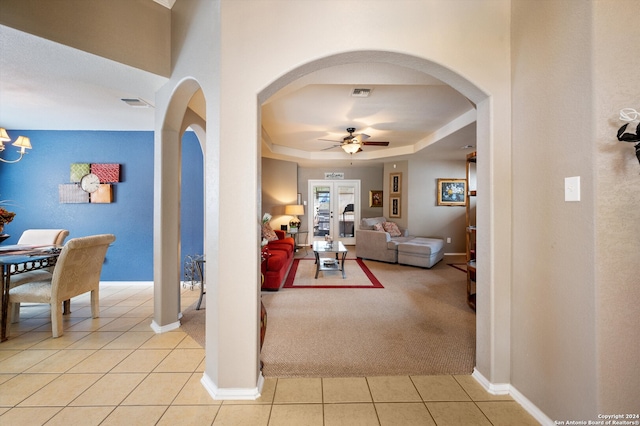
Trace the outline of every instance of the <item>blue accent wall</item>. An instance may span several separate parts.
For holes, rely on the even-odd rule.
[[[30,228],[62,228],[70,230],[69,238],[112,232],[117,238],[108,251],[101,278],[106,281],[153,281],[153,155],[154,133],[138,131],[43,131],[7,130],[13,142],[20,134],[29,137],[33,147],[21,162],[13,164],[0,163],[0,198],[7,209],[16,213],[14,220],[5,226],[4,232],[12,236],[1,244],[15,244],[23,231]],[[181,214],[181,253],[186,254],[201,254],[203,249],[203,158],[198,140],[193,132],[186,132],[183,138],[182,159],[183,164]],[[118,163],[121,167],[121,182],[114,184],[114,202],[110,204],[60,204],[59,199],[58,184],[70,183],[70,164],[79,163]],[[2,157],[9,160],[17,157],[16,146],[7,145]]]

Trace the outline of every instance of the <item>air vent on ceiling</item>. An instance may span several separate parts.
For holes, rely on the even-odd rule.
[[[143,100],[139,98],[123,98],[121,100],[131,107],[140,108],[147,108],[152,107],[152,105]]]
[[[371,89],[365,88],[354,88],[351,95],[353,97],[368,97],[370,94],[371,93]]]

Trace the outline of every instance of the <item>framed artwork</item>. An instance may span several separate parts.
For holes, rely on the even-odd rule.
[[[400,218],[401,216],[401,198],[398,196],[394,197],[390,197],[389,217],[392,218]]]
[[[437,206],[465,206],[467,201],[466,198],[466,179],[437,179]]]
[[[369,207],[383,207],[383,191],[381,190],[373,190],[369,191]]]
[[[390,193],[393,194],[398,194],[398,196],[401,192],[402,177],[402,173],[400,172],[398,173],[391,173],[390,176]]]

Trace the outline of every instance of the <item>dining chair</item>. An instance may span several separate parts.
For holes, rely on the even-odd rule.
[[[91,311],[93,319],[99,317],[99,289],[100,275],[108,247],[115,239],[114,234],[102,234],[98,235],[70,239],[64,246],[58,258],[51,280],[31,282],[14,287],[9,290],[9,316],[13,318],[11,313],[16,307],[16,303],[45,303],[50,304],[51,310],[52,334],[55,339],[63,334],[62,307],[62,302],[87,292],[91,292]],[[9,326],[7,326],[7,337],[9,334]]]
[[[69,231],[65,229],[26,229],[21,235],[17,243],[19,245],[57,245],[62,246],[66,238],[69,234]],[[11,288],[27,283],[39,281],[51,280],[54,266],[37,270],[16,274],[11,277]],[[13,313],[12,322],[17,322],[19,314],[19,303]]]

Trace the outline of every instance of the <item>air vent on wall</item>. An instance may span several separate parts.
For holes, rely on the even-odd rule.
[[[152,107],[152,105],[143,100],[139,98],[123,98],[121,100],[131,107],[140,108],[147,108]]]
[[[353,97],[368,97],[370,94],[371,93],[371,89],[365,88],[354,88],[351,95]]]

